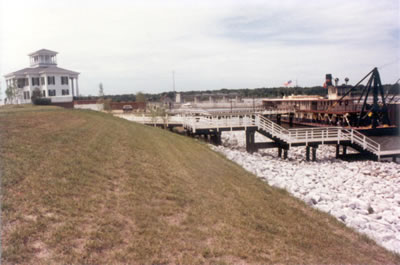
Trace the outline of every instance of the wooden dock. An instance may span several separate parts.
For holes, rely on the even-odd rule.
[[[306,159],[310,161],[310,150],[312,155],[312,159],[316,160],[316,150],[319,145],[336,145],[336,158],[345,158],[347,155],[347,146],[359,152],[360,157],[379,161],[383,158],[390,157],[394,160],[400,156],[400,150],[382,150],[380,144],[363,134],[352,128],[334,127],[322,127],[291,129],[287,129],[265,117],[266,114],[257,113],[250,115],[188,115],[157,117],[141,116],[127,116],[122,114],[116,115],[123,118],[144,124],[169,128],[179,126],[183,127],[188,135],[203,135],[211,138],[215,144],[221,143],[221,132],[226,131],[246,131],[246,147],[247,151],[252,152],[262,148],[278,148],[278,155],[287,158],[289,150],[292,146],[306,146]],[[269,138],[273,142],[259,143],[255,143],[255,131]]]

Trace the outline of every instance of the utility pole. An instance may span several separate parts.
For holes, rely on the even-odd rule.
[[[172,75],[173,87],[173,92],[175,92],[175,71],[172,71]]]

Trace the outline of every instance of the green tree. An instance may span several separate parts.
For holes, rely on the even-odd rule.
[[[102,100],[103,104],[103,107],[105,111],[110,112],[112,111],[111,102],[113,101],[110,99],[106,99]]]
[[[33,91],[32,94],[31,99],[33,102],[37,99],[42,97],[42,94],[39,88],[36,87]]]
[[[136,95],[136,102],[146,102],[146,98],[144,94],[141,92],[137,92]]]
[[[158,121],[157,120],[161,118],[163,120],[164,126],[166,123],[166,111],[164,107],[160,106],[152,106],[154,107],[149,109],[150,111],[151,119],[154,124]]]
[[[7,100],[12,104],[16,98],[18,93],[17,87],[13,85],[12,85],[8,87],[5,92],[6,94]]]

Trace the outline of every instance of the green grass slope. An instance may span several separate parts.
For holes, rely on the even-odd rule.
[[[400,263],[399,257],[383,249],[367,238],[352,231],[328,215],[314,210],[280,190],[272,188],[235,164],[209,149],[206,145],[189,138],[151,127],[146,127],[105,114],[85,111],[30,107],[22,109],[0,109],[0,141],[2,208],[2,264],[49,264],[195,264],[308,263],[331,263],[381,264]]]

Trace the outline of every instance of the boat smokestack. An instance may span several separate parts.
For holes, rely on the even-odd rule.
[[[339,84],[339,78],[335,78],[335,86],[338,86]]]
[[[325,85],[328,86],[332,86],[332,74],[326,74],[326,78]]]

